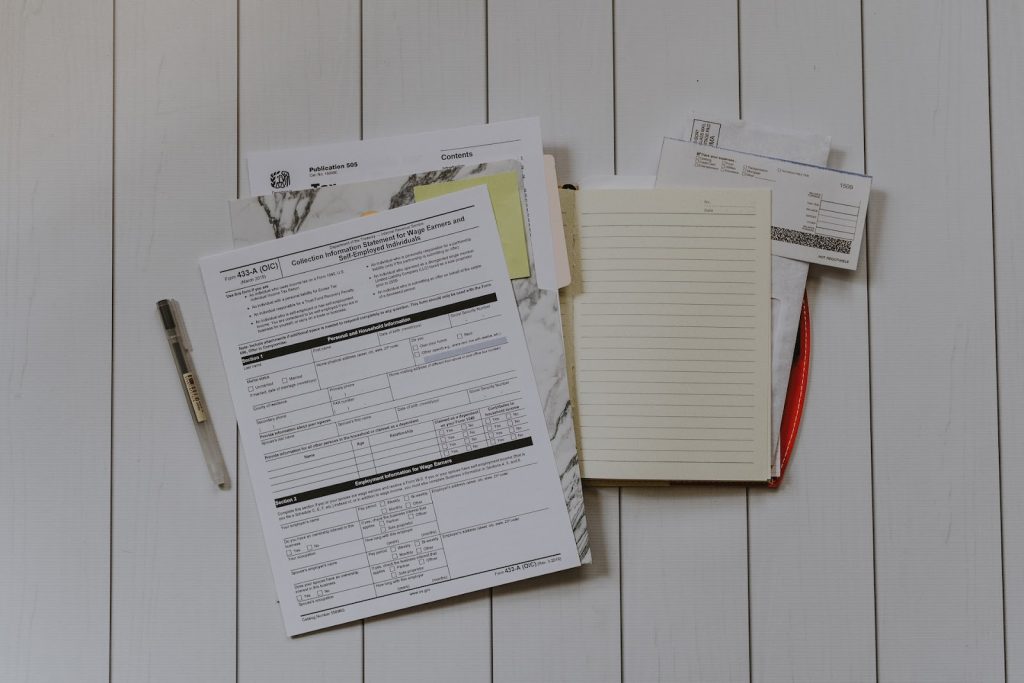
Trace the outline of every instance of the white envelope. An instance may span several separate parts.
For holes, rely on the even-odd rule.
[[[685,127],[689,141],[703,145],[741,151],[822,166],[826,166],[830,149],[830,136],[777,129],[749,122],[697,113],[691,113]]]

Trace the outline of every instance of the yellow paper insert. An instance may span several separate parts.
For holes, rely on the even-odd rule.
[[[520,197],[519,174],[512,171],[493,175],[418,186],[414,188],[415,201],[422,201],[465,189],[486,184],[490,198],[510,279],[529,278],[530,270],[524,219]]]

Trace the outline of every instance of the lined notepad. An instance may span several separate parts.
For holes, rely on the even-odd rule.
[[[768,190],[655,189],[579,191],[564,201],[574,280],[563,296],[563,319],[572,372],[583,477],[591,479],[675,481],[691,480],[766,481],[770,475],[771,289],[770,242],[771,195]]]

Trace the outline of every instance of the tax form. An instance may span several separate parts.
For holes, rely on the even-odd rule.
[[[315,228],[332,225],[361,216],[413,203],[417,190],[424,185],[452,180],[480,179],[514,170],[519,175],[523,166],[517,161],[500,161],[458,166],[384,179],[343,183],[328,187],[278,193],[229,202],[236,247]],[[533,376],[540,395],[557,466],[561,474],[565,500],[575,531],[581,559],[585,564],[591,561],[588,525],[585,513],[573,418],[571,414],[562,330],[560,325],[557,291],[540,289],[536,282],[533,251],[529,250],[529,277],[514,280],[512,284],[533,368]],[[502,215],[492,196],[492,208],[501,235]],[[516,187],[514,201],[519,202],[519,191]]]
[[[432,200],[202,259],[201,265],[288,635],[293,635],[579,565],[579,559],[487,190],[480,186]]]

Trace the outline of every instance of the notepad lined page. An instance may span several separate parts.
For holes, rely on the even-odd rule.
[[[573,280],[570,331],[573,340],[576,396],[583,477],[603,479],[765,481],[770,473],[771,308],[770,235],[771,194],[766,190],[656,189],[579,191],[576,196],[574,258],[578,270]]]

